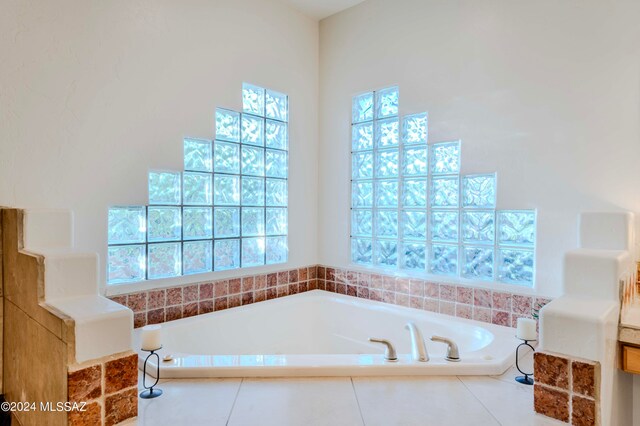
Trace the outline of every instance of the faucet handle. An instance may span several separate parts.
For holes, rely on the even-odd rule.
[[[448,345],[447,347],[447,351],[445,359],[452,362],[460,362],[459,350],[457,344],[451,339],[439,336],[432,336],[431,341],[444,343]]]
[[[389,340],[376,338],[371,338],[367,339],[371,342],[384,344],[386,346],[385,351],[385,360],[393,362],[398,360],[396,351],[393,345]]]

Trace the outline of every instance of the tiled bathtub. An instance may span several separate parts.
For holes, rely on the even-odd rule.
[[[170,354],[172,359],[160,362],[161,378],[202,377],[240,377],[374,375],[500,375],[515,362],[514,349],[519,342],[510,328],[413,309],[318,290],[266,302],[169,322],[162,326],[163,349],[159,351],[161,359]],[[430,357],[429,362],[419,362],[412,359],[410,334],[404,327],[409,322],[414,322],[424,335]],[[434,335],[450,338],[459,346],[460,362],[445,361],[446,345],[428,340]],[[389,339],[398,351],[398,361],[391,362],[384,359],[382,346],[368,341],[369,337]],[[152,357],[150,371],[154,374],[156,365]],[[148,353],[140,352],[140,364]],[[140,331],[135,331],[136,347]]]

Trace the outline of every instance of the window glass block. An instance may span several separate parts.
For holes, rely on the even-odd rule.
[[[214,208],[214,238],[223,238],[236,237],[240,235],[240,212],[238,208]]]
[[[237,112],[220,108],[216,108],[216,139],[234,142],[240,142],[240,114]]]
[[[265,131],[265,122],[263,118],[244,114],[242,114],[241,120],[242,134],[241,139],[243,144],[248,144],[262,146],[264,145]]]
[[[499,249],[499,256],[498,277],[500,281],[508,283],[529,285],[533,285],[534,252],[530,250],[508,249]]]
[[[368,150],[373,149],[373,124],[370,122],[366,123],[357,124],[352,126],[352,150],[355,151],[364,150]]]
[[[431,213],[431,240],[439,242],[458,242],[458,212],[446,211],[435,211]]]
[[[181,201],[181,176],[180,172],[167,172],[151,171],[148,175],[149,204],[164,205],[179,205]]]
[[[371,264],[373,252],[372,247],[372,241],[369,239],[356,238],[352,238],[351,241],[352,262],[360,264]]]
[[[369,92],[353,97],[352,104],[352,123],[360,123],[360,122],[373,120],[373,92]]]
[[[352,207],[356,208],[359,207],[373,207],[373,182],[352,182]]]
[[[441,275],[457,275],[458,257],[458,247],[453,245],[432,245],[430,256],[429,269],[431,273]]]
[[[402,134],[402,139],[404,144],[427,144],[428,124],[427,112],[410,115],[403,117]]]
[[[459,140],[454,142],[447,142],[434,144],[432,145],[431,160],[431,169],[433,174],[458,174],[460,171],[460,144]]]
[[[381,207],[397,207],[398,203],[398,180],[381,180],[376,182],[376,206]],[[353,207],[365,207],[365,205],[359,205]]]
[[[212,201],[212,176],[210,173],[188,172],[183,172],[183,205],[211,205]]]
[[[183,142],[184,156],[184,170],[193,171],[212,172],[212,145],[211,141],[198,139],[185,138]]]
[[[403,207],[427,207],[427,178],[422,179],[405,179],[403,182]]]
[[[214,141],[214,172],[239,174],[240,166],[240,146],[237,144],[218,141]]]
[[[288,251],[287,236],[282,236],[278,237],[266,237],[266,263],[271,264],[286,263],[288,256]]]
[[[179,242],[172,243],[150,244],[148,246],[148,279],[154,279],[180,276],[182,271],[181,264],[181,243]]]
[[[375,92],[376,100],[376,104],[375,108],[376,112],[376,118],[381,118],[394,116],[398,116],[399,93],[398,86],[378,90],[380,91]]]
[[[227,239],[225,240],[214,240],[214,270],[217,271],[235,269],[240,267],[240,239]]]
[[[402,214],[402,233],[404,239],[417,240],[426,240],[427,234],[427,214],[423,211],[404,211]]]
[[[397,149],[389,149],[387,150],[381,150],[377,151],[376,158],[376,177],[398,177],[399,153]]]
[[[241,197],[242,205],[257,206],[264,205],[265,199],[265,182],[264,178],[252,177],[243,177],[241,178],[242,186],[242,193]]]
[[[463,176],[463,188],[462,192],[463,202],[463,207],[468,208],[495,208],[496,202],[496,178],[495,174],[490,174],[484,175]]]
[[[265,95],[265,114],[267,118],[275,119],[282,121],[288,121],[288,97],[284,94],[267,89]]]
[[[395,210],[391,211],[385,210],[380,210],[376,212],[376,235],[379,237],[392,238],[396,238],[398,235],[398,212]]]
[[[252,85],[247,83],[243,83],[242,90],[242,95],[243,111],[247,113],[255,114],[260,116],[264,116],[265,90],[264,88]]]
[[[536,228],[535,211],[529,210],[506,210],[498,212],[498,232],[500,245],[511,245],[532,247],[535,241]]]
[[[353,236],[361,236],[370,237],[372,236],[373,214],[371,210],[352,210],[351,215],[352,215],[351,234]]]
[[[264,265],[265,263],[265,238],[242,238],[242,267],[248,267]]]
[[[144,206],[125,206],[121,207],[110,207],[108,213],[108,244],[121,244],[144,243],[146,236],[146,210]]]
[[[462,236],[465,243],[493,244],[495,236],[495,211],[466,211],[462,213]]]
[[[352,179],[373,178],[373,151],[365,151],[361,152],[352,154]]]
[[[114,284],[126,282],[145,280],[146,262],[146,245],[138,245],[112,246],[108,248],[108,266],[107,279],[109,284]]]
[[[266,179],[266,206],[287,206],[288,200],[288,194],[287,181],[279,179]]]
[[[242,236],[264,236],[264,228],[265,210],[262,208],[243,208],[242,213],[241,220]]]
[[[264,176],[264,149],[250,146],[242,146],[242,174],[247,175]]]
[[[208,240],[209,241],[192,241],[183,243],[183,273],[184,275],[208,272],[212,271],[213,264],[212,241]]]
[[[286,178],[288,170],[287,159],[287,153],[284,151],[280,151],[268,149],[266,151],[266,176],[271,177],[275,177]]]
[[[288,148],[288,137],[287,124],[283,122],[276,121],[270,120],[266,120],[266,146],[270,148],[275,148],[285,150]]]
[[[287,209],[283,208],[266,208],[266,235],[283,235],[287,234],[288,224]]]
[[[403,264],[403,268],[407,269],[424,270],[426,269],[426,244],[422,243],[406,243],[402,245],[404,249]]]
[[[397,241],[376,240],[374,246],[375,246],[374,255],[374,260],[375,264],[384,267],[397,267],[398,262],[398,258]]]
[[[489,281],[493,280],[494,260],[494,252],[493,247],[475,247],[463,246],[463,257],[462,276],[469,279],[487,280]]]
[[[396,146],[399,144],[399,123],[397,118],[390,118],[392,119],[379,120],[375,121],[375,135],[376,143],[377,147],[382,148]]]
[[[421,175],[427,175],[428,171],[427,154],[428,150],[426,145],[419,147],[405,147],[403,154],[403,160],[402,171],[405,176]]]
[[[205,207],[184,207],[183,212],[182,231],[184,240],[207,239],[212,238],[212,209]]]
[[[458,177],[433,177],[431,183],[431,192],[430,194],[431,206],[436,208],[445,207],[445,208],[458,207],[459,199],[459,182]]]
[[[229,176],[216,174],[214,177],[214,205],[238,205],[240,200],[239,187],[239,176]]]
[[[180,207],[155,207],[149,206],[148,212],[147,240],[151,242],[180,240],[182,234],[181,211]]]

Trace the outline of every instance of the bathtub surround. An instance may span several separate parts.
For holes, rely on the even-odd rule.
[[[600,389],[601,371],[599,363],[590,361],[572,359],[548,353],[538,352],[534,354],[535,383],[534,388],[534,408],[537,413],[579,426],[592,426],[601,424],[600,407]]]
[[[336,268],[319,265],[285,270],[265,274],[243,276],[210,282],[195,283],[189,285],[111,296],[110,299],[131,309],[134,313],[134,327],[138,327],[226,309],[316,289],[435,312],[510,327],[516,327],[518,318],[533,318],[533,313],[548,303],[550,298],[494,290],[482,288],[435,282],[384,274],[364,272],[360,270]]]
[[[87,314],[73,317],[57,307],[74,307],[73,303],[59,296],[66,294],[63,282],[73,287],[87,270],[79,266],[70,250],[59,246],[73,240],[66,238],[58,240],[48,239],[57,233],[41,233],[49,228],[38,226],[47,223],[46,216],[56,223],[64,215],[57,212],[50,216],[48,211],[24,211],[16,209],[0,209],[0,234],[2,238],[2,263],[4,304],[3,391],[7,402],[89,402],[87,411],[17,411],[13,413],[19,423],[25,426],[48,424],[73,424],[111,425],[137,415],[136,365],[130,363],[138,358],[131,352],[130,331],[132,316],[130,311],[96,294],[95,300],[116,315],[124,311],[129,313],[126,330],[117,330],[118,318],[108,314],[103,322],[99,311],[92,302],[85,305]],[[85,364],[87,354],[101,353],[114,347],[120,347],[123,338],[129,340],[124,351],[97,357]],[[118,334],[115,339],[100,325],[113,322]],[[73,301],[86,302],[91,296],[74,295]],[[85,265],[85,257],[80,255],[80,266]],[[51,301],[46,298],[53,294],[59,295]],[[96,337],[106,341],[99,344],[95,342]],[[94,291],[97,292],[97,282],[94,278]],[[53,256],[39,254],[56,252]],[[74,314],[83,311],[71,309]]]
[[[632,410],[633,384],[632,376],[620,370],[620,353],[618,345],[618,326],[621,310],[621,297],[628,282],[636,282],[637,266],[634,255],[633,230],[634,216],[630,213],[587,213],[580,216],[578,232],[579,248],[567,252],[564,259],[564,274],[563,279],[565,294],[546,305],[540,312],[540,354],[536,354],[535,377],[542,380],[535,393],[536,411],[575,424],[601,424],[605,425],[632,424]],[[589,374],[588,383],[593,383],[594,390],[585,391],[575,386],[582,386],[584,370]]]

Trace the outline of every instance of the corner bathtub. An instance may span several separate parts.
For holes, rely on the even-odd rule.
[[[515,348],[518,343],[514,329],[368,300],[317,290],[188,318],[173,321],[162,324],[163,349],[159,350],[161,378],[231,377],[418,375],[495,375],[503,373],[515,362]],[[425,338],[430,360],[425,363],[412,361],[410,335],[404,325],[411,321],[416,324]],[[449,362],[444,359],[446,345],[428,340],[433,334],[453,339],[459,346],[461,362]],[[388,339],[395,345],[399,359],[396,363],[384,360],[384,346],[368,342],[369,337]],[[153,356],[146,370],[155,376],[156,366]],[[134,332],[135,344],[139,347],[139,329]],[[147,353],[140,351],[140,368]],[[161,361],[168,354],[172,354],[172,361]]]

